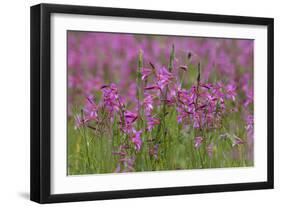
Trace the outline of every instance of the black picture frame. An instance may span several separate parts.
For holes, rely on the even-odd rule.
[[[253,190],[258,189],[272,189],[274,186],[274,149],[273,145],[274,127],[274,61],[274,52],[273,48],[274,40],[274,20],[270,18],[251,17],[207,14],[144,10],[113,8],[47,4],[40,4],[31,7],[31,34],[30,38],[31,46],[31,122],[31,148],[30,157],[31,161],[30,186],[30,200],[40,203],[46,203],[113,199],[153,196],[160,196],[186,194],[205,193],[231,191]],[[50,153],[51,145],[50,141],[51,119],[51,78],[50,61],[51,55],[50,34],[51,30],[50,15],[53,13],[59,13],[123,17],[145,18],[201,22],[214,23],[225,23],[255,25],[262,25],[267,26],[267,39],[268,43],[267,52],[267,74],[268,76],[267,89],[268,94],[267,99],[268,108],[267,109],[268,116],[267,121],[268,132],[267,137],[267,181],[263,182],[255,182],[232,184],[226,184],[195,186],[160,188],[131,190],[96,192],[91,192],[68,194],[51,194],[51,179],[50,174],[51,166]]]

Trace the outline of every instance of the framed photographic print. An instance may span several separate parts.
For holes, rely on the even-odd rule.
[[[187,13],[145,10],[45,4],[31,6],[31,200],[41,203],[63,202],[202,193],[273,188],[273,40],[273,19],[269,18]]]

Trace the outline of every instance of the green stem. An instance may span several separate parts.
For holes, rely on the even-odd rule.
[[[142,90],[143,86],[142,88],[141,74],[141,70],[143,66],[143,54],[142,50],[139,50],[138,56],[137,69],[137,90],[136,88],[137,92],[137,102],[138,114],[139,120],[142,120],[141,119],[141,102],[140,104],[141,100]],[[138,120],[137,126],[138,124],[138,129],[140,129],[140,121],[139,122]]]
[[[83,134],[85,145],[86,154],[88,162],[88,166],[89,168],[91,167],[90,158],[88,145],[88,141],[86,136],[86,132],[85,125],[84,122],[82,127],[83,129]],[[81,117],[83,121],[84,119],[84,113],[82,109],[81,111]]]
[[[175,57],[175,49],[174,44],[173,44],[171,49],[169,63],[168,68],[170,73],[172,71],[173,67],[173,65]]]
[[[88,139],[87,141],[85,126],[83,126],[83,135],[85,144],[85,148],[87,157],[88,165],[89,169],[91,166],[90,157],[89,152]]]

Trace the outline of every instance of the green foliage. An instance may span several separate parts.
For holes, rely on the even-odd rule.
[[[237,145],[233,146],[233,136],[246,137],[245,123],[242,118],[237,113],[229,114],[223,118],[221,129],[211,129],[201,134],[204,138],[202,145],[197,150],[194,146],[194,137],[198,132],[191,127],[185,127],[177,123],[176,112],[168,107],[167,110],[169,112],[165,119],[166,128],[168,128],[167,132],[163,132],[163,126],[160,126],[160,133],[157,127],[150,132],[146,132],[142,134],[143,145],[141,151],[137,153],[133,150],[129,153],[136,155],[135,168],[135,172],[146,171],[175,170],[213,168],[240,167],[253,166],[253,161],[247,158],[247,144],[243,145]],[[74,130],[74,120],[68,120],[68,175],[110,173],[114,172],[118,163],[118,156],[112,154],[118,151],[118,148],[126,138],[123,134],[119,133],[118,123],[115,121],[110,133],[106,132],[110,129],[104,129],[101,135],[92,129],[84,127]],[[156,158],[149,154],[149,150],[151,146],[150,138],[155,137],[159,145],[158,157]],[[209,143],[214,143],[213,156],[209,157],[206,149]]]

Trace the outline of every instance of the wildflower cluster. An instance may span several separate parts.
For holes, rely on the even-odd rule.
[[[178,45],[181,49],[180,42],[175,43],[168,54],[170,60],[163,64],[159,64],[158,60],[164,57],[158,57],[154,63],[144,49],[124,54],[126,60],[136,59],[130,79],[126,71],[122,71],[124,78],[117,81],[110,77],[110,82],[96,79],[88,80],[88,86],[81,82],[82,78],[75,77],[75,73],[71,73],[69,78],[70,88],[77,90],[70,99],[75,99],[76,94],[85,97],[82,109],[69,113],[75,119],[75,129],[84,139],[86,152],[80,155],[87,157],[88,163],[85,172],[130,172],[135,171],[180,169],[230,166],[239,154],[239,159],[248,159],[245,163],[252,163],[250,157],[243,156],[252,150],[254,125],[253,120],[253,89],[250,83],[251,73],[243,73],[240,78],[224,78],[214,81],[210,76],[212,68],[216,67],[223,77],[234,75],[235,67],[229,55],[223,50],[219,49],[210,42],[206,45],[202,44],[200,50],[191,44],[190,48],[195,51],[185,53],[185,59],[176,54]],[[101,164],[95,158],[100,149],[109,162]],[[109,61],[98,67],[105,68],[121,68],[116,62],[111,66]],[[239,57],[240,64],[246,67],[250,67],[249,58]],[[70,67],[76,67],[80,64],[78,59],[71,58]],[[238,119],[244,127],[237,127],[231,119]],[[214,48],[207,53],[203,52],[205,47]],[[161,48],[156,44],[154,49],[161,53]],[[250,48],[248,44],[238,46],[244,48]],[[93,65],[98,61],[93,56]],[[115,50],[120,50],[119,46],[115,45]],[[241,166],[240,161],[238,160],[236,165]],[[208,62],[202,59],[207,56]],[[104,75],[95,74],[98,78]],[[123,67],[129,67],[130,63]],[[182,158],[176,160],[178,156]],[[102,171],[102,167],[107,169]]]

